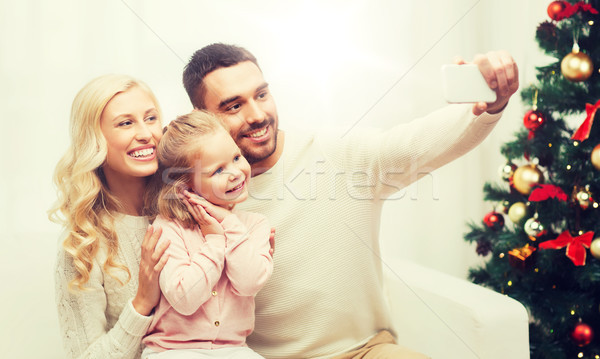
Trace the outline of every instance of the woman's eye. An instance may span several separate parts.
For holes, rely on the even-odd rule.
[[[152,122],[157,120],[157,117],[155,116],[151,116],[145,119],[147,120],[145,121]]]
[[[132,124],[132,121],[128,120],[127,120],[120,122],[118,126],[124,127],[122,126],[128,126]]]

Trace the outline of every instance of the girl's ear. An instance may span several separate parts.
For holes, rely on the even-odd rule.
[[[178,185],[178,189],[177,189],[179,193],[183,194],[184,191],[193,192],[193,190],[191,180],[187,182],[184,182]]]

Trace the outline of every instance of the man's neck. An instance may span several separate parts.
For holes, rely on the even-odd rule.
[[[251,167],[251,177],[257,176],[271,169],[278,161],[282,155],[284,147],[285,138],[285,134],[282,130],[278,130],[277,142],[275,151],[270,156],[263,160],[252,164]]]

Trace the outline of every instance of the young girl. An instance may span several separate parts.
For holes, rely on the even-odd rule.
[[[62,224],[65,230],[56,260],[56,301],[66,358],[139,358],[142,350],[141,341],[152,320],[151,313],[160,298],[158,276],[167,259],[164,253],[168,242],[156,246],[160,232],[149,227],[149,218],[153,216],[157,184],[155,174],[158,168],[155,150],[162,135],[161,115],[157,100],[148,87],[140,81],[125,75],[104,75],[91,81],[82,88],[73,101],[70,122],[71,143],[66,154],[57,165],[54,180],[58,190],[58,202],[49,212],[51,219]]]
[[[232,211],[235,204],[244,201],[248,196],[247,181],[250,177],[250,166],[220,120],[207,112],[195,111],[171,122],[165,130],[158,148],[158,155],[161,166],[163,184],[158,201],[159,215],[153,224],[163,229],[159,244],[170,240],[169,257],[159,279],[162,294],[147,335],[142,341],[146,345],[142,358],[263,358],[246,346],[246,338],[254,329],[254,297],[271,275],[273,266],[269,239],[271,230],[265,217],[254,213]],[[184,190],[189,188],[203,198],[200,206],[192,206],[180,199]]]

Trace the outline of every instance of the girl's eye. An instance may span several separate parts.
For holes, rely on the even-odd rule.
[[[157,117],[155,116],[151,116],[145,119],[147,120],[145,121],[152,122],[157,120]]]
[[[215,172],[214,170],[213,175],[215,175],[219,174],[223,172],[223,168],[222,167],[218,168]]]
[[[241,156],[240,155],[236,155],[233,160],[235,161],[233,162],[235,162],[239,161]]]

